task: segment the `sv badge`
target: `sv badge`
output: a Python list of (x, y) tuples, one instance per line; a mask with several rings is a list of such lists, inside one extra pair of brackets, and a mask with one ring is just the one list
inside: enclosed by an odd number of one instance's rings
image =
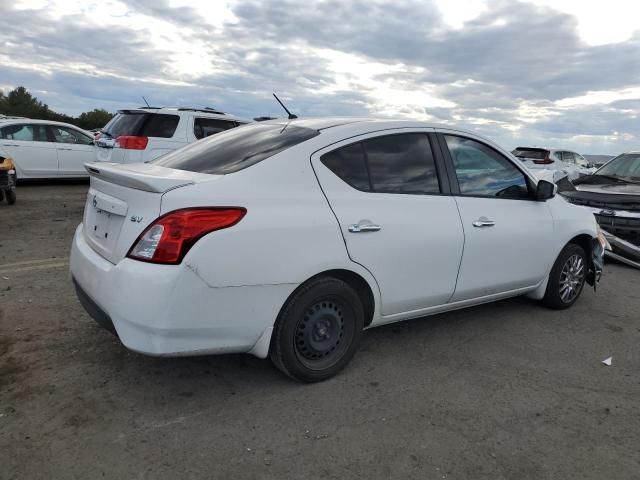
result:
[(136, 223), (140, 223), (143, 219), (143, 217), (141, 216), (132, 215), (130, 218), (130, 221)]

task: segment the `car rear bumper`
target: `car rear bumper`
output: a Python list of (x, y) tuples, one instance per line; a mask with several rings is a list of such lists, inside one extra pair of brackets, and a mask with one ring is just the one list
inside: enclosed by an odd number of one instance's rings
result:
[[(254, 346), (272, 326), (282, 305), (296, 285), (264, 285), (211, 288), (191, 269), (183, 265), (157, 265), (125, 259), (114, 265), (95, 252), (85, 241), (82, 224), (76, 230), (71, 253), (70, 270), (81, 303), (89, 314), (102, 326), (115, 333), (127, 348), (143, 354), (163, 356), (257, 352)], [(258, 356), (266, 356), (264, 349), (260, 349)]]

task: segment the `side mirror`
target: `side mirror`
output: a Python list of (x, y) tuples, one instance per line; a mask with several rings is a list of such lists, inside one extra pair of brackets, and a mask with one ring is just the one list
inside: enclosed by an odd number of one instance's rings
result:
[(538, 201), (545, 201), (552, 198), (556, 195), (558, 188), (556, 184), (549, 182), (545, 180), (540, 180), (537, 185), (535, 195), (535, 199)]

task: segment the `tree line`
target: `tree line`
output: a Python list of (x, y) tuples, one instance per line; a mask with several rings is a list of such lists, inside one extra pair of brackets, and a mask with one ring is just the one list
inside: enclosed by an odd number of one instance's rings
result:
[(20, 86), (5, 94), (0, 89), (0, 114), (10, 116), (14, 116), (45, 120), (58, 121), (72, 124), (84, 129), (90, 130), (103, 127), (115, 115), (103, 109), (95, 109), (91, 111), (81, 113), (78, 117), (74, 117), (56, 112), (52, 110), (45, 104), (32, 95), (25, 87)]

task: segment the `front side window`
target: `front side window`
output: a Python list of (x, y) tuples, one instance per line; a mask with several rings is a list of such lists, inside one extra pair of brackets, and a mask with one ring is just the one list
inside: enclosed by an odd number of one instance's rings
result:
[(450, 135), (444, 135), (455, 168), (461, 195), (496, 197), (521, 199), (530, 198), (528, 183), (525, 175), (506, 158), (496, 151), (482, 143), (468, 138)]
[(50, 126), (51, 129), (56, 142), (59, 143), (67, 143), (85, 145), (89, 145), (93, 144), (93, 139), (75, 130), (74, 129), (56, 126)]
[(231, 121), (222, 120), (207, 118), (194, 118), (194, 134), (197, 139), (201, 139), (220, 132), (236, 127), (236, 123)]
[(564, 151), (563, 153), (562, 151), (562, 158), (564, 162), (571, 163), (575, 163), (575, 156), (573, 152)]
[(47, 142), (48, 140), (45, 126), (37, 124), (28, 125), (22, 124), (24, 125), (10, 125), (0, 129), (0, 138), (5, 139), (21, 141), (38, 141)]
[(439, 194), (440, 190), (435, 163), (428, 136), (421, 133), (399, 134), (376, 137), (329, 152), (321, 157), (322, 163), (345, 182), (357, 189), (364, 191), (382, 193), (423, 194)]

